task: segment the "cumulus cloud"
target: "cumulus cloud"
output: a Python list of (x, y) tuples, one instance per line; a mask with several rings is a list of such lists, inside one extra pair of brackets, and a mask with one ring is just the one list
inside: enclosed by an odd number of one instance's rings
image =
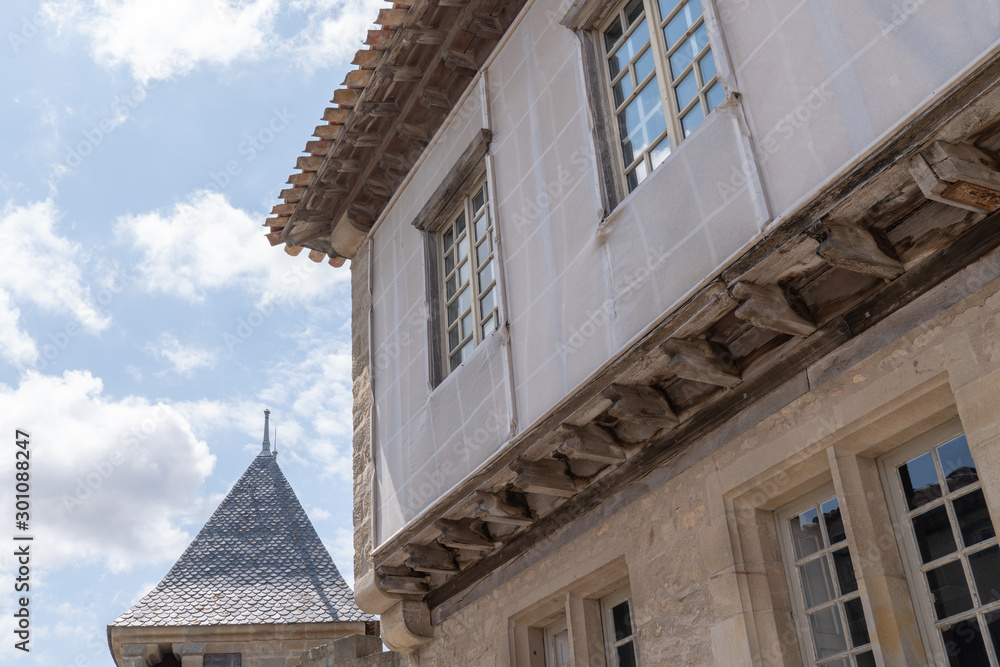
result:
[[(69, 371), (58, 377), (28, 371), (17, 388), (0, 385), (0, 403), (6, 407), (0, 421), (5, 432), (13, 433), (15, 428), (30, 429), (32, 446), (32, 531), (45, 548), (45, 566), (55, 568), (71, 563), (98, 562), (119, 573), (141, 563), (156, 563), (176, 558), (192, 538), (183, 527), (190, 516), (204, 513), (198, 491), (216, 463), (205, 442), (198, 439), (183, 416), (173, 407), (138, 397), (113, 398), (104, 394), (102, 381), (87, 372)], [(0, 458), (0, 476), (13, 479), (14, 456)], [(0, 503), (12, 507), (12, 485), (0, 489)]]
[(238, 59), (259, 57), (273, 34), (274, 20), (280, 5), (279, 0), (174, 0), (167, 2), (156, 0), (55, 0), (44, 5), (45, 9), (62, 27), (75, 29), (90, 38), (94, 60), (110, 66), (126, 65), (137, 80), (143, 82), (186, 74), (203, 63), (225, 66)]
[(329, 294), (335, 283), (349, 281), (349, 272), (335, 269), (326, 264), (315, 264), (301, 257), (293, 258), (270, 246), (263, 235), (261, 224), (265, 215), (251, 213), (232, 206), (223, 194), (205, 190), (196, 192), (170, 209), (119, 218), (116, 227), (117, 236), (143, 254), (137, 270), (147, 290), (176, 296), (189, 301), (201, 301), (209, 291), (233, 288), (247, 289), (264, 304), (276, 299), (311, 300)]
[(0, 355), (11, 363), (22, 365), (33, 363), (38, 357), (37, 345), (21, 327), (19, 305), (32, 304), (49, 313), (69, 316), (74, 323), (91, 333), (99, 332), (109, 326), (110, 318), (100, 312), (83, 277), (81, 266), (87, 259), (81, 246), (58, 234), (55, 228), (59, 214), (54, 202), (49, 200), (16, 207), (9, 203), (0, 211), (0, 264), (4, 269), (0, 274)]
[(214, 351), (191, 345), (182, 344), (173, 334), (163, 333), (156, 343), (147, 347), (154, 355), (168, 362), (173, 372), (182, 376), (189, 377), (193, 375), (195, 371), (207, 368), (213, 368), (217, 360), (217, 355)]
[(305, 69), (312, 70), (349, 59), (359, 49), (380, 8), (386, 7), (384, 0), (297, 0), (291, 3), (291, 8), (308, 14), (308, 24), (290, 43), (294, 59)]

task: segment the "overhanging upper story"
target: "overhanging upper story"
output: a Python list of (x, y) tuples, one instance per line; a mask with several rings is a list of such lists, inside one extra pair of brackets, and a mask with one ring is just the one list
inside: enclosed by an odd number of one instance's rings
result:
[(998, 207), (996, 21), (989, 9), (920, 3), (912, 12), (871, 0), (836, 5), (636, 0), (621, 2), (534, 0), (525, 3), (399, 2), (379, 19), (388, 27), (368, 39), (378, 51), (359, 51), (362, 68), (347, 78), (367, 85), (334, 98), (353, 103), (326, 113), (337, 129), (317, 128), (319, 153), (304, 159), (268, 236), (336, 266), (360, 250), (354, 329), (364, 340), (373, 401), (371, 453), (374, 462), (369, 547), (377, 586), (388, 597), (426, 601), (439, 617), (456, 607), (456, 596), (655, 469), (697, 444), (734, 437), (748, 425), (736, 417), (796, 377), (812, 387), (843, 366), (829, 355), (1000, 242), (991, 215)]

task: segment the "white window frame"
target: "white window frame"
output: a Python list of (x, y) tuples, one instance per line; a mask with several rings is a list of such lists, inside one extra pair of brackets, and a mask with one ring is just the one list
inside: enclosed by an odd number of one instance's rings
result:
[[(947, 651), (939, 627), (977, 617), (986, 649), (995, 665), (1000, 665), (1000, 657), (992, 645), (990, 635), (982, 618), (984, 614), (1000, 611), (1000, 600), (986, 605), (980, 605), (978, 593), (966, 556), (999, 544), (997, 536), (965, 548), (961, 535), (955, 530), (954, 511), (943, 497), (954, 498), (964, 496), (982, 488), (981, 480), (944, 495), (915, 510), (909, 510), (897, 472), (897, 467), (965, 433), (957, 418), (926, 433), (880, 457), (878, 463), (884, 491), (888, 501), (893, 527), (906, 575), (911, 598), (916, 612), (925, 649), (936, 665), (949, 665)], [(953, 616), (944, 621), (938, 621), (935, 616), (932, 599), (924, 571), (957, 560), (961, 562), (973, 603), (972, 609)], [(922, 563), (910, 517), (927, 511), (926, 505), (946, 505), (957, 550), (926, 565)], [(941, 472), (935, 455), (935, 468)]]
[[(774, 514), (784, 572), (792, 601), (795, 625), (803, 664), (809, 666), (824, 665), (870, 651), (875, 652), (875, 647), (871, 640), (872, 630), (872, 620), (864, 613), (869, 635), (869, 643), (861, 647), (850, 648), (838, 657), (823, 659), (817, 658), (812, 632), (809, 624), (801, 582), (798, 577), (797, 563), (817, 557), (813, 555), (800, 559), (796, 557), (789, 526), (790, 519), (835, 497), (842, 509), (843, 503), (836, 493), (832, 480), (778, 509)], [(846, 642), (852, 642), (846, 616), (842, 608), (843, 602), (855, 598), (863, 601), (860, 589), (860, 580), (855, 567), (855, 575), (859, 582), (859, 589), (849, 594), (836, 596), (827, 606), (836, 607)], [(848, 536), (843, 542), (838, 542), (835, 549), (826, 536), (827, 546), (822, 549), (820, 558), (826, 558), (825, 554), (834, 552), (846, 546), (850, 550), (852, 565), (858, 551)], [(826, 537), (825, 523), (820, 521), (822, 534)], [(830, 569), (830, 575), (836, 580), (836, 570)]]
[[(679, 0), (667, 16), (660, 16), (659, 0), (642, 0), (644, 17), (650, 39), (649, 49), (653, 51), (654, 71), (665, 118), (666, 136), (658, 142), (654, 140), (639, 155), (626, 165), (618, 125), (618, 113), (637, 97), (637, 85), (619, 106), (615, 104), (614, 82), (622, 78), (622, 71), (612, 79), (608, 63), (610, 56), (605, 39), (605, 32), (618, 20), (625, 24), (624, 10), (632, 0), (621, 0), (596, 31), (597, 49), (599, 56), (601, 75), (610, 114), (609, 128), (618, 164), (617, 171), (621, 186), (626, 194), (635, 189), (686, 137), (681, 118), (697, 106), (701, 106), (703, 117), (701, 124), (721, 101), (711, 104), (708, 99), (708, 92), (718, 85), (725, 99), (726, 89), (719, 72), (718, 58), (721, 53), (712, 42), (710, 31), (706, 31), (707, 43), (677, 77), (672, 76), (669, 59), (688, 43), (687, 36), (668, 49), (663, 31), (673, 18), (689, 6), (688, 0)], [(680, 110), (675, 92), (676, 85), (686, 79), (689, 73), (693, 73), (697, 86), (697, 92), (684, 108)], [(641, 162), (645, 164), (646, 175), (630, 188), (627, 174)], [(714, 74), (706, 83), (699, 65), (705, 58), (712, 58)], [(653, 148), (661, 146), (666, 141), (670, 149), (656, 164), (652, 163)], [(708, 24), (703, 5), (702, 13), (685, 35), (689, 35)], [(632, 64), (626, 64), (624, 77), (631, 77)], [(626, 27), (623, 33), (623, 38), (632, 32)], [(712, 0), (701, 0), (702, 5)]]
[(564, 615), (548, 626), (544, 628), (543, 635), (545, 658), (545, 667), (567, 667), (573, 665), (572, 657), (568, 663), (558, 663), (556, 637), (563, 632), (567, 632), (567, 640), (569, 643), (568, 634), (568, 625), (566, 616)]
[[(641, 664), (639, 655), (638, 630), (635, 620), (635, 609), (629, 585), (625, 586), (601, 598), (600, 603), (607, 667), (618, 667), (617, 648), (629, 642), (633, 644), (637, 667)], [(624, 602), (628, 602), (632, 634), (620, 640), (615, 640), (615, 630), (612, 609)]]
[[(445, 377), (455, 370), (464, 360), (452, 366), (452, 356), (471, 341), (473, 351), (491, 333), (500, 327), (499, 263), (497, 259), (495, 232), (495, 222), (492, 211), (492, 197), (487, 176), (483, 174), (469, 191), (461, 196), (461, 201), (451, 208), (441, 227), (434, 233), (438, 259), (437, 276), (440, 292), (438, 319), (441, 338), (441, 376)], [(448, 280), (453, 276), (457, 282), (460, 266), (467, 261), (470, 267), (468, 287), (471, 297), (472, 332), (459, 335), (459, 342), (453, 347), (450, 342), (450, 333), (461, 327), (463, 318), (461, 312), (454, 324), (448, 321), (448, 306), (457, 299), (463, 290), (457, 288), (455, 294), (449, 297), (447, 291)], [(453, 242), (455, 247), (460, 243), (459, 239), (464, 237), (468, 245), (468, 256), (449, 271), (446, 266), (446, 251), (444, 240), (447, 233), (455, 233), (457, 220), (464, 215), (464, 229)], [(492, 275), (488, 284), (480, 285), (480, 272), (492, 261)], [(484, 235), (477, 239), (474, 234), (476, 223), (482, 220), (487, 221)], [(483, 203), (477, 214), (473, 209), (473, 202), (480, 193), (484, 194)], [(483, 299), (492, 293), (492, 307), (485, 313)], [(481, 264), (477, 258), (480, 247), (487, 248), (487, 257)], [(489, 331), (483, 330), (489, 324)]]

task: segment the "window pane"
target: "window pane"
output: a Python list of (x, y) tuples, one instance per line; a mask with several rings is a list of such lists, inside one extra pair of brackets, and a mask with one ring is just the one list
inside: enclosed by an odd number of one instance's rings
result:
[[(683, 39), (689, 29), (697, 20), (701, 16), (702, 12), (700, 0), (690, 0), (667, 25), (664, 30), (668, 49), (672, 48), (676, 43)], [(677, 3), (670, 0), (661, 0), (660, 4), (661, 8), (662, 16), (666, 17)], [(672, 5), (669, 10), (663, 11), (665, 5)]]
[(453, 232), (450, 228), (443, 234), (443, 247), (446, 252), (453, 244), (454, 240), (454, 236)]
[(640, 180), (640, 171), (643, 179), (645, 175), (644, 170), (644, 163), (639, 163), (639, 165), (634, 169), (626, 174), (626, 178), (628, 189), (630, 192), (636, 188)]
[[(605, 48), (609, 53), (613, 50), (614, 46), (623, 35), (623, 31), (620, 20), (617, 16), (604, 34), (605, 42)], [(617, 65), (615, 59), (612, 59), (612, 76), (615, 76), (620, 70), (615, 68)]]
[(962, 435), (942, 445), (937, 448), (938, 456), (949, 490), (954, 491), (978, 480), (978, 475), (965, 436)]
[(489, 335), (495, 328), (495, 318), (491, 315), (486, 319), (482, 325), (482, 334), (483, 338)]
[(467, 337), (472, 334), (473, 328), (473, 317), (471, 313), (464, 315), (461, 324), (462, 332), (461, 334), (463, 338)]
[(959, 561), (954, 561), (928, 571), (926, 575), (936, 614), (938, 619), (943, 619), (965, 611), (972, 608), (973, 604), (962, 565)]
[(924, 564), (956, 551), (956, 547), (949, 518), (945, 506), (941, 505), (912, 519), (914, 535)]
[(446, 282), (446, 298), (449, 299), (453, 296), (457, 288), (456, 278), (453, 274)]
[(449, 351), (454, 350), (458, 346), (461, 341), (460, 333), (458, 325), (448, 332), (448, 347)]
[(811, 509), (794, 517), (790, 521), (790, 528), (796, 559), (800, 559), (817, 552), (824, 546), (816, 509)]
[(489, 286), (489, 285), (493, 280), (494, 276), (493, 267), (493, 262), (491, 261), (483, 266), (479, 273), (479, 289), (482, 290)]
[(847, 650), (847, 644), (841, 623), (840, 616), (835, 605), (809, 615), (809, 622), (817, 658), (830, 657)]
[(467, 260), (459, 266), (457, 275), (458, 277), (458, 283), (461, 285), (465, 285), (468, 283), (470, 275), (470, 264)]
[(627, 64), (634, 59), (649, 41), (648, 27), (644, 21), (636, 27), (634, 31), (614, 53), (610, 55), (609, 62), (609, 66), (611, 67), (612, 77), (617, 76), (618, 72), (626, 68)]
[(823, 664), (823, 667), (851, 667), (850, 659), (846, 657), (841, 659), (840, 659), (829, 662)]
[(689, 40), (680, 45), (682, 46), (669, 57), (671, 77), (675, 78), (680, 76), (697, 55), (697, 51), (693, 51), (693, 40)]
[(482, 239), (486, 233), (489, 225), (488, 216), (484, 215), (478, 219), (475, 224), (475, 232), (476, 240), (478, 241)]
[(650, 159), (653, 170), (657, 167), (669, 156), (671, 151), (669, 137), (664, 136), (656, 146), (650, 151)]
[(488, 242), (484, 241), (477, 248), (476, 255), (477, 266), (483, 266), (488, 261), (490, 253), (490, 246)]
[(823, 513), (824, 521), (826, 527), (829, 544), (833, 545), (846, 539), (841, 512), (837, 498), (833, 498), (821, 504), (820, 508)]
[(844, 609), (850, 635), (852, 646), (855, 648), (864, 646), (870, 643), (870, 639), (862, 603), (860, 598), (855, 598), (844, 603)]
[[(460, 261), (465, 258), (468, 254), (469, 247), (468, 236), (464, 235), (458, 242), (457, 255), (457, 261), (461, 262)], [(464, 222), (464, 215), (463, 220)]]
[(985, 619), (988, 630), (995, 652), (1000, 654), (1000, 611), (985, 615)]
[(455, 224), (455, 232), (456, 236), (460, 235), (464, 232), (466, 224), (466, 220), (464, 211), (458, 217)]
[(654, 71), (654, 60), (652, 48), (646, 50), (636, 62), (635, 67), (636, 80), (637, 84), (640, 83), (649, 75)]
[(627, 74), (617, 83), (613, 87), (615, 107), (620, 107), (631, 94), (633, 89), (632, 80), (631, 75)]
[(700, 104), (696, 104), (684, 117), (682, 120), (682, 124), (685, 137), (689, 136), (700, 124), (704, 119), (704, 114)]
[(615, 641), (619, 641), (632, 635), (632, 628), (630, 615), (629, 602), (627, 601), (612, 608), (612, 615), (615, 634)]
[(448, 325), (450, 325), (458, 320), (459, 314), (460, 314), (459, 307), (457, 300), (449, 305), (447, 309), (447, 321)]
[(458, 306), (458, 312), (463, 313), (471, 307), (472, 299), (469, 288), (465, 288), (459, 295), (455, 302)]
[(485, 202), (485, 198), (484, 189), (480, 189), (476, 194), (473, 199), (473, 203), (472, 207), (473, 211), (473, 215), (477, 214), (482, 208)]
[(898, 469), (903, 490), (909, 509), (913, 510), (941, 496), (939, 481), (931, 453), (927, 452), (909, 461)]
[(968, 559), (979, 597), (979, 604), (984, 606), (1000, 599), (1000, 546), (993, 546), (970, 555)]
[(643, 151), (664, 131), (666, 124), (655, 76), (650, 81), (629, 105), (619, 114), (621, 138), (629, 143), (631, 152), (635, 155)]
[(834, 569), (835, 568), (840, 589), (840, 594), (845, 595), (856, 591), (858, 587), (852, 561), (847, 548), (833, 552)]
[(619, 647), (616, 649), (619, 667), (635, 667), (637, 664), (635, 653), (634, 642), (629, 642)]
[(481, 313), (484, 314), (490, 313), (495, 307), (495, 289), (490, 289), (481, 299)]
[(642, 0), (631, 0), (625, 9), (625, 14), (629, 25), (630, 25), (640, 18), (644, 12), (644, 8)]
[(692, 71), (678, 83), (675, 91), (678, 105), (678, 109), (684, 109), (694, 99), (698, 92), (698, 86)]
[(874, 658), (872, 651), (867, 651), (867, 652), (856, 655), (856, 663), (858, 667), (876, 667), (877, 664)]
[(699, 66), (701, 70), (703, 85), (711, 81), (716, 76), (717, 72), (712, 52), (710, 49), (707, 54), (699, 61)]
[(971, 618), (941, 629), (941, 631), (950, 666), (955, 667), (988, 667), (990, 664), (977, 619)]
[(722, 82), (718, 82), (710, 88), (706, 94), (709, 108), (710, 111), (720, 104), (725, 98), (725, 90)]
[(802, 586), (806, 609), (818, 606), (836, 597), (831, 576), (825, 555), (798, 567)]
[(454, 268), (454, 254), (450, 251), (445, 257), (445, 263), (444, 261), (445, 269), (445, 275), (450, 274)]
[(953, 501), (953, 506), (964, 544), (968, 546), (987, 540), (995, 536), (995, 532), (982, 491), (976, 490)]

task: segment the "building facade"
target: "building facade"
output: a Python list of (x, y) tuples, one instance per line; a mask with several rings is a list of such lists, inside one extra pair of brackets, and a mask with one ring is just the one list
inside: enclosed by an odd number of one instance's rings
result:
[(993, 0), (896, 3), (856, 0), (835, 3), (714, 0), (532, 0), (517, 2), (411, 0), (384, 9), (344, 83), (266, 225), (271, 243), (338, 267), (351, 259), (354, 310), (356, 601), (364, 611), (381, 615), (384, 641), (419, 665), (587, 666), (732, 665), (1000, 665), (1000, 345), (1000, 41), (1000, 4)]

